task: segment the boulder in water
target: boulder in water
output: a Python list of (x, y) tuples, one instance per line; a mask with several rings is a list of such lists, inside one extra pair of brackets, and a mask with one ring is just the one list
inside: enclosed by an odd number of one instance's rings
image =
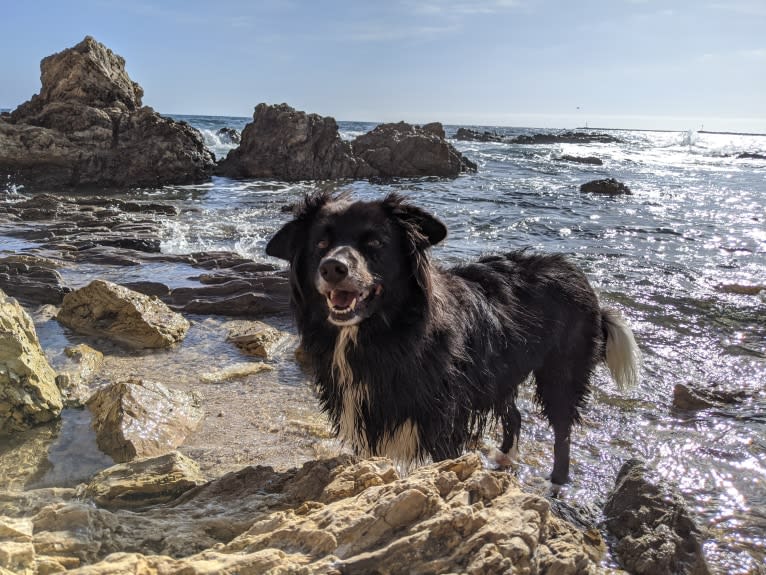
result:
[(594, 180), (581, 185), (579, 190), (583, 193), (589, 193), (614, 196), (617, 195), (630, 195), (632, 193), (628, 186), (621, 182), (613, 178), (604, 179)]
[(158, 299), (147, 296), (111, 282), (100, 280), (95, 280), (86, 286), (70, 293), (65, 296), (60, 311), (57, 316), (58, 321), (76, 331), (88, 335), (102, 336), (133, 348), (161, 348), (170, 346), (182, 340), (189, 328), (189, 322)]

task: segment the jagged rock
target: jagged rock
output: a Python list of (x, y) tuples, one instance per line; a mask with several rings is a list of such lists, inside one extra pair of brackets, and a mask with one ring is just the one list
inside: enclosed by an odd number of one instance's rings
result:
[(57, 419), (63, 406), (61, 395), (55, 383), (55, 373), (49, 364), (40, 346), (32, 320), (18, 302), (0, 291), (0, 434), (28, 429), (38, 424)]
[(240, 133), (236, 129), (229, 127), (221, 127), (216, 133), (221, 143), (230, 144), (239, 144), (241, 140)]
[(75, 346), (64, 348), (64, 354), (68, 359), (66, 365), (59, 369), (59, 373), (56, 378), (56, 382), (62, 394), (66, 407), (78, 407), (83, 405), (94, 391), (88, 385), (93, 381), (103, 365), (104, 357), (102, 353), (85, 344), (80, 344)]
[(494, 132), (485, 131), (481, 132), (471, 129), (460, 127), (455, 134), (455, 139), (465, 141), (496, 142), (503, 142), (507, 139)]
[[(348, 456), (306, 463), (302, 469), (279, 473), (265, 467), (249, 467), (188, 491), (172, 502), (138, 511), (97, 509), (86, 501), (71, 500), (30, 510), (35, 560), (80, 566), (79, 575), (148, 572), (172, 574), (233, 573), (381, 573), (545, 573), (561, 575), (599, 573), (600, 550), (582, 532), (553, 515), (545, 498), (522, 492), (510, 474), (485, 470), (477, 454), (422, 467), (400, 480), (390, 461), (379, 459), (357, 461)], [(29, 520), (20, 523), (23, 537), (30, 533)]]
[(632, 194), (631, 190), (623, 183), (613, 178), (594, 180), (581, 185), (579, 190), (583, 193), (589, 193), (611, 195), (628, 195)]
[(217, 171), (220, 175), (237, 178), (276, 178), (286, 180), (361, 179), (375, 177), (456, 176), (465, 171), (476, 170), (476, 165), (469, 161), (444, 139), (442, 125), (436, 122), (420, 128), (401, 122), (397, 124), (384, 124), (367, 134), (360, 136), (350, 143), (341, 140), (335, 119), (295, 110), (286, 104), (274, 105), (259, 104), (255, 109), (253, 120), (242, 132), (242, 141), (239, 147), (231, 151), (219, 164)]
[(289, 337), (288, 334), (259, 321), (232, 321), (224, 325), (228, 332), (226, 340), (232, 343), (244, 353), (265, 359), (271, 359), (275, 350), (279, 348)]
[(594, 156), (576, 156), (565, 154), (555, 159), (562, 161), (566, 161), (591, 165), (603, 165), (603, 161), (599, 158)]
[(702, 550), (703, 535), (695, 523), (681, 495), (673, 488), (659, 480), (651, 477), (644, 464), (638, 460), (629, 460), (619, 471), (614, 489), (609, 496), (604, 511), (607, 529), (618, 539), (615, 551), (622, 566), (631, 573), (640, 574), (671, 573), (695, 575), (706, 575), (710, 573)]
[(464, 172), (477, 170), (476, 164), (467, 159), (443, 138), (435, 135), (432, 128), (428, 131), (403, 122), (382, 124), (371, 131), (352, 140), (353, 153), (374, 169), (379, 177), (413, 177), (428, 176), (455, 177)]
[(89, 36), (78, 45), (41, 60), (41, 92), (0, 120), (0, 175), (26, 187), (153, 186), (199, 182), (209, 177), (214, 161), (212, 154), (205, 149), (201, 134), (187, 124), (162, 117), (148, 107), (142, 107), (143, 90), (125, 73), (125, 60)]
[(341, 139), (335, 119), (298, 111), (285, 104), (270, 106), (262, 102), (256, 106), (253, 119), (243, 130), (239, 147), (229, 152), (226, 158), (219, 163), (217, 173), (224, 176), (236, 178), (275, 178), (288, 181), (354, 178), (363, 178), (375, 175), (368, 166), (354, 157), (350, 145)]
[(135, 458), (164, 454), (174, 449), (183, 442), (186, 436), (198, 426), (203, 416), (201, 400), (197, 394), (168, 388), (157, 382), (132, 380), (105, 386), (92, 395), (87, 404), (93, 418), (93, 427), (96, 431), (98, 447), (118, 462), (130, 461)]
[(95, 475), (87, 485), (85, 492), (99, 506), (110, 509), (138, 509), (171, 501), (190, 489), (206, 482), (199, 469), (198, 463), (176, 451), (161, 456), (138, 459), (108, 468)]
[(104, 280), (95, 280), (86, 286), (66, 295), (57, 318), (59, 322), (78, 332), (90, 335), (104, 336), (115, 341), (134, 348), (158, 348), (170, 346), (184, 338), (189, 327), (189, 322), (180, 315), (172, 311), (161, 301)]

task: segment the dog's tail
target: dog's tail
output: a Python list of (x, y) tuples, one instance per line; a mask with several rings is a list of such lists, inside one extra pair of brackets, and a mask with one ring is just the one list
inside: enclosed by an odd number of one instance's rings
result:
[(641, 354), (630, 328), (622, 316), (617, 310), (604, 307), (601, 311), (605, 342), (605, 362), (613, 378), (621, 390), (625, 390), (638, 384), (641, 359)]

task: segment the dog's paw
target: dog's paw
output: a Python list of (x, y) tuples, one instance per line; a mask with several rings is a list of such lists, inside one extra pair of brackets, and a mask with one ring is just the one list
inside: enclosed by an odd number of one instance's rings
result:
[(494, 447), (490, 449), (488, 456), (489, 461), (498, 467), (498, 468), (505, 469), (518, 465), (520, 463), (518, 450), (514, 448), (507, 453), (502, 452), (499, 448)]

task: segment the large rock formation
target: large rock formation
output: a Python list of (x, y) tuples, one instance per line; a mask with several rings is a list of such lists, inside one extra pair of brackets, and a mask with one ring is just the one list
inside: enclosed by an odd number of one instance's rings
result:
[(53, 420), (59, 416), (63, 405), (61, 396), (55, 382), (55, 373), (48, 363), (38, 341), (33, 322), (29, 316), (16, 301), (0, 291), (0, 434), (28, 429), (38, 424)]
[[(80, 574), (134, 573), (195, 574), (211, 573), (332, 574), (460, 573), (481, 574), (507, 573), (585, 575), (603, 572), (598, 564), (603, 543), (598, 533), (583, 532), (553, 515), (547, 499), (523, 492), (510, 474), (485, 470), (478, 455), (467, 456), (423, 467), (400, 479), (389, 461), (381, 459), (357, 461), (347, 456), (306, 463), (302, 469), (278, 473), (268, 467), (249, 467), (185, 492), (172, 502), (137, 511), (120, 509), (109, 511), (60, 491), (58, 501), (49, 491), (11, 495), (4, 502), (5, 518), (0, 516), (0, 546), (23, 545), (27, 565), (36, 565), (38, 572), (54, 573), (77, 567)], [(128, 497), (142, 500), (141, 485), (133, 484)], [(155, 477), (148, 482), (150, 493), (162, 482)], [(98, 494), (99, 479), (91, 484), (90, 491)], [(113, 500), (102, 501), (111, 507)]]
[(476, 170), (476, 165), (466, 159), (444, 139), (444, 131), (440, 124), (434, 123), (420, 128), (401, 122), (397, 124), (385, 124), (349, 143), (340, 138), (336, 121), (332, 118), (295, 110), (286, 104), (270, 106), (262, 103), (255, 108), (253, 121), (243, 129), (241, 145), (230, 152), (218, 166), (217, 174), (235, 178), (275, 178), (285, 180), (362, 179), (373, 177), (398, 177), (437, 176), (454, 177), (465, 171)]
[(43, 59), (41, 63), (41, 91), (0, 121), (0, 176), (29, 188), (107, 186), (160, 186), (166, 184), (199, 182), (208, 178), (214, 163), (213, 155), (204, 148), (202, 134), (185, 123), (162, 117), (150, 108), (142, 106), (143, 89), (126, 74), (125, 60), (89, 36), (73, 47)]
[(179, 314), (171, 310), (160, 300), (131, 290), (122, 286), (103, 280), (95, 280), (86, 286), (70, 293), (64, 297), (61, 309), (57, 316), (59, 322), (77, 331), (88, 335), (103, 336), (122, 344), (135, 348), (159, 348), (168, 347), (184, 338), (189, 328), (189, 322)]
[(375, 175), (369, 167), (355, 158), (349, 144), (341, 140), (335, 119), (298, 111), (285, 104), (270, 106), (262, 102), (255, 109), (253, 120), (243, 130), (239, 147), (230, 151), (225, 159), (219, 164), (217, 172), (225, 176), (236, 178), (273, 178), (290, 181), (353, 178), (363, 178)]
[(408, 124), (404, 122), (379, 125), (371, 131), (356, 138), (352, 143), (353, 152), (375, 171), (379, 177), (415, 177), (426, 176), (455, 177), (463, 172), (476, 170), (476, 164), (467, 159), (442, 137), (429, 130)]
[(682, 497), (676, 490), (651, 476), (643, 463), (638, 460), (630, 460), (624, 464), (618, 474), (615, 487), (609, 497), (604, 510), (607, 527), (617, 540), (615, 551), (621, 563), (630, 573), (641, 574), (671, 573), (694, 575), (708, 575), (710, 571), (707, 565), (702, 548), (703, 539), (701, 531), (695, 523)]

